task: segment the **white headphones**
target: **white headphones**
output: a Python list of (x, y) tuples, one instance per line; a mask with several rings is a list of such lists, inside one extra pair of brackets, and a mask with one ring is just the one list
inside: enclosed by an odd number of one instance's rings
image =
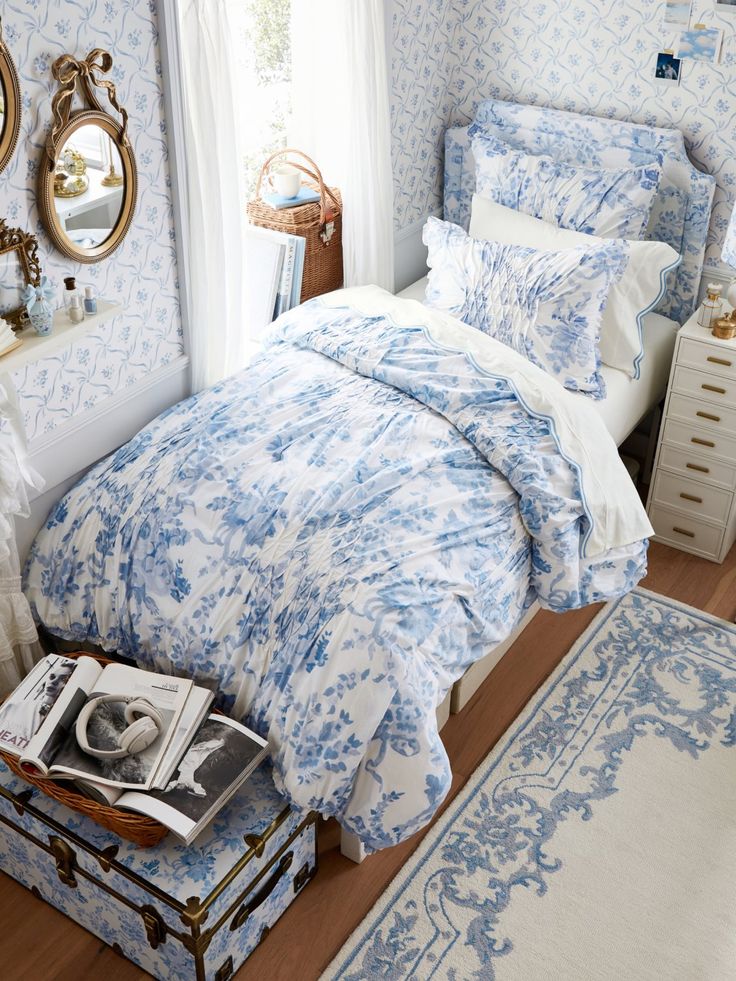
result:
[[(160, 734), (164, 726), (163, 718), (156, 708), (144, 698), (123, 697), (116, 695), (103, 695), (90, 700), (85, 704), (76, 721), (76, 737), (79, 748), (85, 753), (96, 758), (107, 760), (120, 759), (140, 753), (153, 744)], [(87, 736), (87, 730), (92, 713), (100, 706), (108, 703), (125, 703), (124, 716), (128, 727), (117, 737), (118, 749), (102, 750), (90, 746)]]

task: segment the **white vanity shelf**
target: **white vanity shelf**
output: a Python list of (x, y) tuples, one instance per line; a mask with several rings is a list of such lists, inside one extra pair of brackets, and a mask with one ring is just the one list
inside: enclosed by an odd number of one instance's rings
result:
[(0, 358), (0, 374), (10, 374), (19, 370), (29, 364), (50, 356), (74, 343), (103, 324), (122, 313), (125, 308), (122, 304), (109, 302), (98, 299), (98, 311), (94, 314), (86, 315), (84, 320), (77, 324), (70, 323), (64, 309), (58, 310), (54, 313), (54, 325), (51, 333), (46, 336), (39, 336), (28, 326), (16, 336), (23, 342), (16, 348)]

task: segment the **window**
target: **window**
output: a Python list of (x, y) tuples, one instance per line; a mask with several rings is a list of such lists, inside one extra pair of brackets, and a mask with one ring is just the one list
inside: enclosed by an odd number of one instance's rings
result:
[(244, 137), (244, 163), (248, 197), (253, 195), (261, 167), (270, 154), (286, 146), (291, 110), (291, 56), (290, 33), (291, 0), (233, 0), (232, 15), (236, 23), (238, 36), (236, 48), (239, 55), (238, 70), (241, 81), (242, 132)]

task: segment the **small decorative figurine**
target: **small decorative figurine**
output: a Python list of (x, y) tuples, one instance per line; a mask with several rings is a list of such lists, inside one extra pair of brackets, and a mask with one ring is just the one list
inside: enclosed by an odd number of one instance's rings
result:
[(53, 309), (51, 304), (54, 297), (54, 290), (47, 277), (43, 276), (38, 286), (28, 285), (23, 290), (21, 300), (26, 309), (30, 323), (37, 334), (44, 337), (50, 334), (53, 326)]
[(97, 300), (95, 294), (94, 287), (90, 286), (85, 287), (84, 306), (84, 311), (86, 315), (92, 315), (97, 313)]
[(707, 296), (700, 309), (698, 316), (698, 324), (707, 329), (712, 330), (715, 323), (722, 315), (723, 309), (723, 303), (721, 297), (721, 293), (722, 287), (717, 284), (708, 284), (707, 289)]

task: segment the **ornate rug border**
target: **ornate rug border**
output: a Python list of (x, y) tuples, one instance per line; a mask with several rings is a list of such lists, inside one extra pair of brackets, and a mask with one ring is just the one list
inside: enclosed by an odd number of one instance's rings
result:
[(535, 692), (519, 714), (467, 781), (456, 798), (407, 860), (360, 923), (347, 939), (321, 976), (321, 981), (339, 978), (344, 971), (348, 970), (360, 951), (359, 938), (368, 939), (381, 926), (387, 913), (400, 898), (413, 876), (419, 872), (437, 846), (439, 840), (471, 800), (529, 721), (539, 710), (550, 693), (571, 670), (593, 636), (598, 633), (622, 603), (635, 594), (664, 606), (681, 611), (708, 624), (718, 625), (736, 634), (736, 624), (671, 598), (642, 587), (637, 587), (625, 596), (604, 606), (565, 655), (560, 663)]

